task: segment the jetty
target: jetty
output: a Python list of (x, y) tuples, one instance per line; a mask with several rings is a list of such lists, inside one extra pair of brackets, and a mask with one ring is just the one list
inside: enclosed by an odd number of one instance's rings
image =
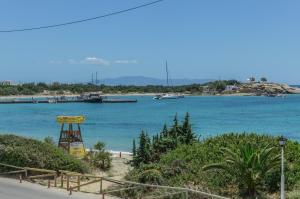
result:
[(39, 98), (35, 99), (33, 98), (23, 99), (19, 98), (13, 99), (8, 99), (0, 100), (0, 104), (38, 104), (67, 103), (137, 103), (137, 99), (133, 99), (115, 98), (111, 98), (100, 96), (91, 95), (89, 96), (67, 97), (63, 96), (48, 98)]

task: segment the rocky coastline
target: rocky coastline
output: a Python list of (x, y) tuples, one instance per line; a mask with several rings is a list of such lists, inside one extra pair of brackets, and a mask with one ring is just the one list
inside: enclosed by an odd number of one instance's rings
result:
[(245, 93), (257, 96), (272, 95), (294, 94), (300, 94), (300, 88), (290, 86), (286, 84), (274, 83), (243, 83), (245, 84), (241, 84), (236, 91), (238, 93)]

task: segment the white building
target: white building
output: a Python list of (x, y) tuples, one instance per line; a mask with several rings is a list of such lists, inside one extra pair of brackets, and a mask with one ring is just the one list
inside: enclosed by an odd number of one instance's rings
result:
[(225, 91), (235, 91), (239, 89), (239, 87), (235, 85), (227, 85), (225, 89)]

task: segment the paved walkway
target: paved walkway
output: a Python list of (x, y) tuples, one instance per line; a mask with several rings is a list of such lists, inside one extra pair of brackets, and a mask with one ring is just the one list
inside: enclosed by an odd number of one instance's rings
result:
[[(84, 193), (77, 192), (73, 192), (71, 196), (69, 196), (67, 191), (62, 189), (51, 187), (49, 190), (47, 187), (32, 183), (24, 181), (20, 184), (18, 180), (14, 179), (2, 178), (0, 176), (0, 198), (3, 199), (100, 199), (101, 197), (100, 195)], [(106, 196), (105, 199), (113, 199), (113, 198)]]

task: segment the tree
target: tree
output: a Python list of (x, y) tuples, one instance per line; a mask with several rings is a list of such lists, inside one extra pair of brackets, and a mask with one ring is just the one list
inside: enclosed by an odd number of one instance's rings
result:
[(108, 170), (111, 166), (111, 162), (112, 162), (111, 158), (111, 154), (109, 152), (105, 151), (105, 143), (101, 142), (97, 142), (94, 146), (95, 151), (91, 152), (90, 155), (91, 156), (90, 159), (91, 163), (94, 167), (99, 168), (103, 170)]
[(173, 125), (170, 131), (169, 130), (169, 135), (174, 138), (176, 138), (178, 134), (179, 130), (179, 126), (178, 121), (177, 112), (176, 115), (174, 117), (173, 121)]
[(133, 160), (133, 165), (137, 167), (142, 163), (146, 164), (151, 162), (151, 142), (149, 137), (147, 133), (145, 133), (142, 129), (141, 135), (140, 133), (139, 148), (137, 150), (136, 155)]
[(249, 80), (251, 82), (255, 82), (256, 81), (255, 77), (250, 77)]
[[(138, 149), (136, 149), (136, 155), (132, 156), (134, 157), (132, 162), (134, 166), (139, 167), (140, 163), (155, 162), (159, 161), (161, 155), (169, 151), (174, 149), (181, 144), (192, 144), (196, 139), (196, 137), (192, 130), (191, 125), (189, 119), (189, 114), (187, 113), (184, 120), (182, 124), (179, 124), (177, 114), (175, 116), (173, 121), (174, 123), (169, 131), (165, 123), (162, 130), (158, 135), (154, 135), (151, 142), (147, 134), (145, 134), (143, 130), (140, 135), (140, 144)], [(135, 148), (135, 141), (133, 144), (133, 148)]]
[(167, 126), (165, 123), (161, 132), (161, 134), (162, 136), (160, 137), (167, 137), (169, 133), (168, 130)]
[(215, 90), (219, 92), (221, 92), (225, 90), (226, 89), (226, 85), (224, 81), (216, 81), (214, 84)]
[(235, 177), (236, 183), (239, 187), (241, 196), (242, 195), (244, 199), (245, 197), (253, 199), (259, 197), (260, 191), (263, 186), (267, 176), (273, 172), (280, 164), (280, 155), (276, 155), (276, 147), (266, 147), (261, 150), (256, 149), (253, 145), (248, 144), (244, 145), (240, 145), (239, 150), (235, 152), (229, 148), (221, 148), (222, 153), (225, 157), (224, 162), (207, 165), (203, 167), (204, 172), (206, 170), (220, 169), (226, 171)]
[(99, 142), (101, 141), (97, 142), (94, 146), (94, 149), (100, 151), (104, 151), (105, 149), (105, 143), (103, 142)]
[(135, 139), (133, 139), (133, 146), (132, 150), (133, 156), (134, 158), (136, 155), (136, 146)]
[(191, 144), (196, 140), (196, 136), (195, 135), (192, 131), (192, 128), (190, 123), (190, 119), (189, 119), (190, 117), (188, 112), (187, 112), (181, 129), (182, 135), (183, 140), (181, 141), (185, 144)]
[(265, 77), (263, 77), (259, 80), (262, 82), (267, 82), (267, 78)]

